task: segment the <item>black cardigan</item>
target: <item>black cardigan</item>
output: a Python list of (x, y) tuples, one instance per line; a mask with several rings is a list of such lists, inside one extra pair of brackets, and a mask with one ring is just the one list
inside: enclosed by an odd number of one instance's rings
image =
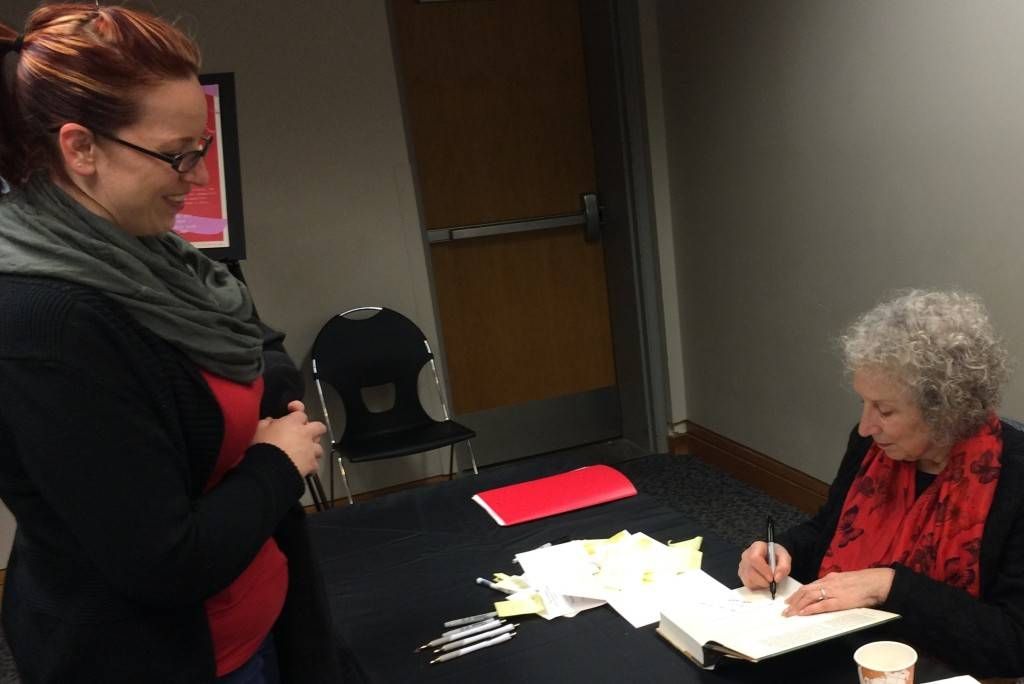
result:
[(0, 495), (19, 523), (7, 571), (2, 618), (14, 657), (25, 682), (207, 682), (215, 680), (215, 666), (204, 601), (235, 579), (273, 534), (289, 562), (289, 594), (274, 631), (286, 682), (338, 681), (322, 582), (310, 552), (302, 509), (303, 478), (284, 453), (268, 443), (250, 446), (243, 461), (207, 494), (202, 491), (219, 451), (224, 426), (220, 408), (195, 366), (176, 350), (137, 324), (122, 308), (92, 289), (56, 280), (0, 275)]
[[(916, 573), (902, 565), (894, 564), (895, 576), (888, 599), (879, 608), (903, 615), (887, 628), (894, 638), (913, 644), (957, 669), (982, 677), (1012, 677), (1024, 675), (1024, 434), (1003, 422), (1003, 465), (995, 496), (984, 528), (980, 554), (980, 599), (975, 599), (965, 591)], [(834, 534), (846, 495), (872, 442), (871, 438), (860, 438), (855, 427), (850, 436), (847, 450), (825, 504), (813, 518), (779, 536), (778, 541), (793, 555), (793, 577), (805, 583), (816, 579), (822, 559)]]

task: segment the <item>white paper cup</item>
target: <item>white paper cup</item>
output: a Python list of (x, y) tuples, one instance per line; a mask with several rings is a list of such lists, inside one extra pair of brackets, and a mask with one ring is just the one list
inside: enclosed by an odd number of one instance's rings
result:
[(860, 684), (913, 684), (917, 653), (913, 648), (903, 643), (891, 641), (880, 641), (867, 644), (857, 649), (853, 656), (857, 665)]

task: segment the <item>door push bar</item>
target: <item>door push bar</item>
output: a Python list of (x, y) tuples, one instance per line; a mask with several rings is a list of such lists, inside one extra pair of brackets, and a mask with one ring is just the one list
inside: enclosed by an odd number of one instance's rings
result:
[(522, 232), (544, 230), (580, 225), (584, 225), (584, 239), (588, 242), (600, 242), (603, 223), (602, 209), (599, 205), (597, 195), (593, 193), (586, 193), (581, 195), (582, 212), (577, 214), (558, 215), (525, 220), (518, 220), (462, 226), (427, 231), (429, 243), (433, 244), (459, 240), (504, 235)]

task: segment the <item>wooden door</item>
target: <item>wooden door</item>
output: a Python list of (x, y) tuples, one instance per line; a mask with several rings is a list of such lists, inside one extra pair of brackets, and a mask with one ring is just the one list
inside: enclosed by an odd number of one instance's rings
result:
[[(500, 433), (500, 456), (479, 448), (481, 461), (498, 460), (618, 435), (617, 399), (602, 243), (586, 241), (580, 224), (538, 230), (538, 219), (579, 215), (582, 194), (597, 191), (578, 0), (467, 0), (443, 2), (392, 1), (395, 43), (423, 219), (431, 241), (431, 260), (453, 411), (480, 431), (482, 442)], [(508, 228), (511, 221), (521, 232), (485, 236)], [(476, 232), (485, 237), (449, 239)]]

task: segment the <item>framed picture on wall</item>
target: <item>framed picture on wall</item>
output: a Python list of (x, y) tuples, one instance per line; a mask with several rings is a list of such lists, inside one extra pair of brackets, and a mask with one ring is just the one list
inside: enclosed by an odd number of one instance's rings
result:
[(177, 217), (174, 231), (213, 258), (225, 261), (237, 261), (245, 258), (245, 238), (241, 191), (234, 80), (232, 72), (199, 75), (206, 99), (207, 107), (207, 127), (214, 137), (205, 160), (209, 174), (209, 183), (203, 187), (194, 187), (188, 195), (184, 207)]

